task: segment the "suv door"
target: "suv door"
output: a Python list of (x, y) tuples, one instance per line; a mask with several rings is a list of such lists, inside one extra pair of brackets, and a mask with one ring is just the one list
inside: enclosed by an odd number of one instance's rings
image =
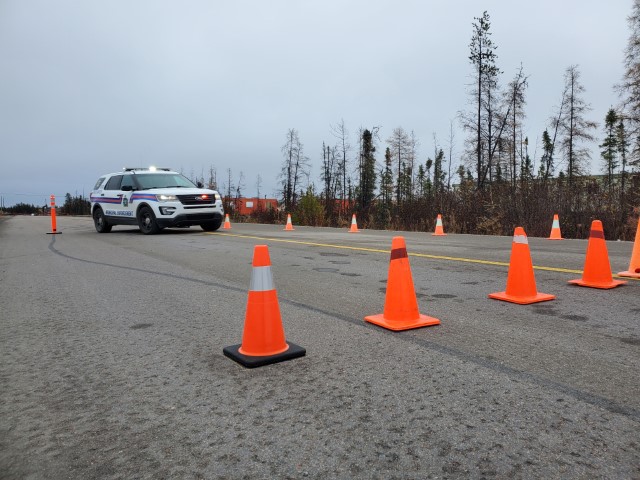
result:
[(106, 217), (120, 217), (122, 209), (122, 196), (123, 192), (120, 191), (123, 175), (113, 175), (107, 182), (98, 200), (101, 204)]
[(119, 195), (121, 196), (121, 200), (119, 216), (124, 217), (131, 218), (135, 217), (134, 207), (131, 203), (131, 198), (133, 194), (137, 187), (135, 180), (134, 175), (124, 175), (121, 182)]

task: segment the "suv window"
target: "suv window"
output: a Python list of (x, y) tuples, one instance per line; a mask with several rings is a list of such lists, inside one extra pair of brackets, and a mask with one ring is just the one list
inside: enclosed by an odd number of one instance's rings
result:
[(121, 189), (125, 186), (130, 186), (134, 189), (137, 187), (134, 181), (134, 179), (132, 175), (126, 175), (122, 177), (122, 182), (120, 187)]
[(104, 189), (107, 190), (120, 190), (120, 186), (122, 179), (123, 175), (114, 175), (114, 176), (110, 178), (106, 185)]
[(95, 185), (93, 189), (96, 190), (98, 190), (100, 186), (101, 186), (104, 181), (106, 177), (102, 176), (104, 177), (101, 177), (97, 180)]
[(145, 173), (143, 174), (136, 174), (136, 179), (141, 189), (163, 188), (174, 187), (197, 188), (192, 182), (185, 177), (179, 174), (161, 174)]

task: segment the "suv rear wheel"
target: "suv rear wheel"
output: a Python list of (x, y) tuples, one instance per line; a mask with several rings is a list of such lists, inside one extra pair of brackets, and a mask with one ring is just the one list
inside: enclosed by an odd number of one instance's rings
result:
[(138, 221), (139, 227), (142, 233), (146, 235), (158, 233), (161, 230), (156, 221), (156, 217), (151, 208), (147, 206), (140, 207), (138, 214)]
[(98, 233), (107, 233), (111, 231), (112, 227), (106, 220), (103, 212), (101, 208), (97, 207), (93, 213), (93, 217), (95, 228)]

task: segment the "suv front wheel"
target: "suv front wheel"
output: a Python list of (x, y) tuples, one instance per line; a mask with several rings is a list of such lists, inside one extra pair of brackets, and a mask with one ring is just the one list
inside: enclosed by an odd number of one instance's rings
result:
[(151, 208), (147, 206), (140, 207), (138, 214), (138, 221), (139, 227), (142, 233), (146, 235), (158, 233), (161, 230), (156, 221), (156, 217)]
[(210, 231), (215, 231), (219, 229), (222, 222), (221, 218), (213, 221), (200, 224), (201, 228), (205, 231), (209, 232)]

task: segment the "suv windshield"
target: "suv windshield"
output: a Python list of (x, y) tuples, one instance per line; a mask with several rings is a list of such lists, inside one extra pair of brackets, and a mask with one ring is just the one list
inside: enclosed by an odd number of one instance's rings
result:
[(198, 188), (192, 182), (182, 175), (176, 174), (161, 174), (145, 173), (143, 174), (137, 174), (134, 176), (138, 184), (140, 189), (147, 189), (160, 188), (175, 187)]

